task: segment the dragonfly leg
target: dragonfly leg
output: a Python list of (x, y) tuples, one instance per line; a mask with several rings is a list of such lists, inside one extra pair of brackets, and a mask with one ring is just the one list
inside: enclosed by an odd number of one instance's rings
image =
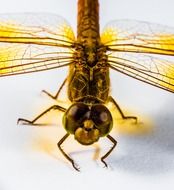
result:
[(109, 102), (113, 103), (119, 112), (122, 118), (122, 119), (127, 120), (127, 119), (131, 119), (135, 121), (136, 124), (137, 122), (137, 117), (135, 116), (125, 116), (123, 112), (120, 107), (114, 99), (113, 97), (109, 96), (108, 101)]
[(110, 149), (105, 155), (101, 157), (101, 161), (104, 163), (105, 167), (108, 167), (107, 163), (103, 160), (109, 156), (109, 155), (113, 150), (116, 146), (117, 145), (117, 141), (112, 137), (113, 136), (107, 135), (107, 137), (113, 144), (113, 145)]
[(43, 94), (44, 93), (53, 99), (57, 99), (62, 89), (67, 81), (67, 78), (65, 78), (65, 80), (63, 82), (55, 95), (50, 94), (50, 93), (45, 90), (42, 90)]
[(61, 152), (69, 162), (71, 162), (72, 165), (75, 170), (80, 171), (79, 167), (75, 164), (74, 160), (67, 155), (64, 151), (61, 146), (66, 139), (67, 139), (70, 134), (67, 133), (64, 137), (63, 135), (63, 137), (57, 144), (58, 147)]
[(35, 122), (39, 119), (44, 115), (50, 111), (53, 110), (58, 110), (64, 112), (66, 111), (66, 109), (58, 105), (54, 105), (52, 106), (40, 114), (35, 118), (32, 120), (31, 121), (26, 119), (20, 118), (18, 119), (17, 124), (18, 124), (22, 122), (22, 124), (28, 124), (35, 125)]

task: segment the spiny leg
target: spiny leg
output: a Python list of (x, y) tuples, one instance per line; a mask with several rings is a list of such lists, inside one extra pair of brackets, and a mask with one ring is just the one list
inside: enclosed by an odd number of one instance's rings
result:
[(67, 133), (64, 137), (63, 135), (63, 137), (57, 144), (58, 147), (61, 152), (65, 157), (68, 161), (70, 161), (72, 165), (75, 170), (80, 171), (80, 170), (75, 163), (73, 159), (68, 156), (64, 151), (61, 146), (63, 142), (67, 139), (70, 134)]
[(113, 150), (116, 146), (117, 145), (117, 141), (112, 137), (113, 136), (107, 135), (107, 137), (113, 144), (113, 145), (109, 151), (103, 156), (101, 157), (101, 161), (104, 163), (105, 167), (108, 167), (107, 163), (103, 160), (109, 156), (109, 155)]
[(19, 124), (19, 122), (24, 122), (21, 124), (29, 124), (34, 125), (35, 122), (48, 112), (52, 110), (58, 110), (64, 112), (66, 111), (66, 109), (58, 105), (54, 105), (52, 106), (40, 114), (35, 118), (31, 121), (26, 119), (20, 118), (18, 119), (17, 124)]
[(46, 94), (50, 97), (55, 100), (57, 99), (62, 89), (67, 81), (67, 78), (65, 78), (65, 79), (61, 85), (57, 92), (54, 96), (45, 90), (42, 90), (42, 92)]
[(135, 123), (137, 123), (137, 117), (135, 116), (125, 116), (123, 112), (120, 107), (114, 99), (113, 97), (109, 96), (108, 101), (114, 104), (117, 109), (119, 112), (122, 118), (122, 119), (127, 120), (127, 119), (131, 119), (135, 120)]

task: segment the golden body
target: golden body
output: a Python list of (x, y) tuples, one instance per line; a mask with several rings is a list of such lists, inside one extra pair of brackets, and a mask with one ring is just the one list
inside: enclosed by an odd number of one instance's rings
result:
[(109, 68), (146, 83), (170, 92), (174, 93), (174, 62), (160, 58), (163, 56), (174, 56), (174, 29), (169, 27), (144, 22), (123, 20), (121, 21), (115, 21), (106, 27), (101, 35), (99, 27), (99, 5), (98, 0), (78, 0), (77, 31), (76, 38), (69, 24), (60, 17), (55, 15), (35, 14), (30, 14), (18, 15), (0, 15), (0, 77), (30, 73), (69, 66), (69, 73), (65, 80), (54, 97), (46, 91), (43, 91), (52, 98), (57, 99), (62, 88), (67, 81), (68, 85), (68, 97), (72, 104), (68, 109), (58, 105), (53, 105), (31, 121), (19, 118), (18, 122), (33, 125), (45, 114), (51, 110), (56, 110), (64, 112), (63, 123), (66, 133), (58, 143), (58, 147), (67, 160), (73, 165), (74, 169), (79, 170), (73, 159), (63, 150), (61, 146), (64, 141), (71, 135), (82, 145), (90, 145), (96, 142), (102, 137), (107, 137), (114, 145), (101, 158), (102, 163), (106, 166), (105, 158), (112, 152), (118, 142), (110, 135), (113, 125), (112, 115), (106, 106), (108, 102), (112, 103), (119, 112), (123, 119), (132, 119), (136, 122), (138, 118), (130, 116), (125, 116), (115, 100), (109, 95), (110, 87)]
[(68, 97), (73, 102), (82, 101), (90, 103), (91, 100), (94, 103), (100, 102), (105, 103), (107, 100), (109, 92), (110, 81), (109, 74), (109, 66), (107, 62), (106, 48), (102, 44), (100, 39), (99, 26), (99, 10), (98, 0), (78, 0), (78, 14), (77, 37), (77, 41), (75, 44), (74, 63), (75, 64), (71, 66), (69, 74)]

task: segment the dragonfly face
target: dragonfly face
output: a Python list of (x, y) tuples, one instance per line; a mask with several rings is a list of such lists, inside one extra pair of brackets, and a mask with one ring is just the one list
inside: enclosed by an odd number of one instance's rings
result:
[(68, 133), (73, 134), (76, 140), (81, 144), (85, 145), (89, 145), (94, 143), (100, 139), (98, 138), (105, 136), (111, 131), (113, 123), (113, 120), (110, 112), (104, 105), (100, 104), (88, 105), (84, 103), (74, 103), (65, 113), (63, 119), (63, 123), (65, 128)]

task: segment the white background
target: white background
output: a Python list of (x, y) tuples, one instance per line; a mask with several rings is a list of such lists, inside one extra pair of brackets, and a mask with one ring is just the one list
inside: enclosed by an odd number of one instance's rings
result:
[[(58, 127), (49, 127), (37, 128), (30, 126), (16, 126), (17, 118), (22, 117), (31, 119), (50, 105), (55, 104), (48, 97), (39, 95), (43, 88), (55, 93), (67, 72), (54, 70), (46, 72), (0, 79), (0, 154), (0, 190), (36, 190), (40, 189), (44, 190), (65, 189), (114, 189), (164, 189), (168, 190), (174, 188), (174, 95), (134, 80), (116, 73), (111, 75), (112, 83), (112, 93), (123, 108), (128, 108), (130, 114), (143, 116), (140, 120), (144, 117), (148, 118), (152, 121), (153, 125), (151, 132), (141, 135), (136, 135), (118, 132), (120, 130), (113, 130), (112, 135), (118, 140), (118, 146), (107, 160), (111, 168), (107, 169), (102, 169), (103, 165), (97, 159), (97, 162), (92, 159), (96, 146), (84, 148), (80, 146), (71, 138), (65, 143), (64, 148), (69, 152), (73, 152), (72, 156), (78, 162), (81, 167), (81, 173), (77, 173), (59, 152), (56, 146), (57, 141), (66, 133), (61, 126), (60, 114), (55, 113), (54, 116), (59, 122)], [(142, 20), (169, 25), (174, 27), (174, 0), (107, 0), (100, 0), (100, 9), (101, 27), (109, 21), (116, 19), (128, 18), (131, 19)], [(0, 0), (0, 13), (17, 12), (46, 12), (55, 13), (60, 15), (67, 19), (74, 29), (76, 25), (76, 0)], [(110, 142), (102, 140), (97, 147), (105, 150), (110, 147)]]

